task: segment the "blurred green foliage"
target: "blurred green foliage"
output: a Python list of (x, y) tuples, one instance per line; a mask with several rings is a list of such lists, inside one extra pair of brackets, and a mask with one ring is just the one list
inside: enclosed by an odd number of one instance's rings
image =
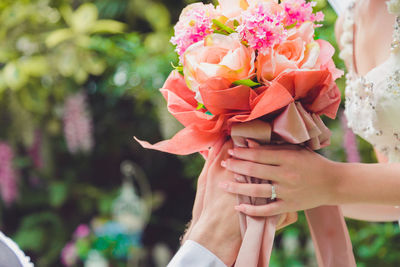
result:
[[(177, 58), (169, 41), (172, 32), (172, 26), (176, 21), (182, 8), (193, 1), (153, 0), (2, 0), (0, 4), (0, 91), (0, 140), (11, 144), (16, 154), (14, 165), (18, 169), (20, 197), (13, 206), (0, 205), (1, 230), (12, 237), (33, 259), (37, 266), (61, 266), (59, 258), (61, 250), (78, 224), (88, 222), (95, 216), (109, 216), (112, 202), (116, 196), (121, 184), (119, 165), (123, 160), (129, 159), (139, 164), (145, 171), (154, 190), (164, 194), (165, 200), (161, 208), (154, 211), (149, 225), (144, 233), (143, 244), (149, 252), (145, 266), (155, 265), (151, 255), (152, 248), (159, 242), (167, 243), (173, 249), (177, 249), (179, 236), (190, 218), (196, 179), (204, 162), (199, 155), (178, 157), (141, 149), (131, 138), (135, 135), (153, 142), (169, 137), (179, 129), (178, 123), (169, 115), (158, 91), (171, 69), (170, 62), (177, 62)], [(359, 266), (398, 266), (400, 262), (400, 231), (398, 225), (360, 222), (347, 220)], [(86, 92), (94, 124), (95, 147), (90, 154), (72, 154), (68, 152), (62, 129), (63, 104), (66, 98), (76, 92)], [(304, 216), (300, 215), (299, 221), (278, 234), (271, 266), (316, 266)], [(340, 124), (338, 120), (327, 122), (333, 131), (332, 145), (323, 152), (329, 158), (340, 161), (346, 161)], [(325, 11), (326, 19), (323, 27), (318, 29), (317, 36), (335, 44), (334, 30), (335, 14), (325, 0), (318, 0), (317, 8)], [(28, 152), (33, 143), (38, 130), (42, 137), (40, 152), (44, 162), (44, 168), (36, 167)], [(364, 162), (375, 161), (371, 147), (364, 141), (358, 140)], [(344, 68), (343, 63), (335, 55), (335, 60), (339, 67)], [(344, 82), (342, 78), (338, 83), (343, 90)]]

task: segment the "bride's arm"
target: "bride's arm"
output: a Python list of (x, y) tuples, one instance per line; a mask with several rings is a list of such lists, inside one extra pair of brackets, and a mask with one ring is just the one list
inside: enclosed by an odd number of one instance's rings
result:
[[(364, 204), (344, 204), (340, 206), (344, 215), (344, 216), (352, 219), (370, 221), (395, 221), (400, 219), (400, 209), (393, 206), (384, 205)], [(344, 16), (339, 16), (336, 22), (335, 27), (335, 33), (337, 40), (339, 47), (341, 43), (340, 40), (342, 33)], [(380, 163), (387, 163), (387, 158), (375, 150), (377, 158)]]
[[(323, 205), (350, 205), (359, 207), (351, 214), (347, 214), (349, 210), (345, 208), (346, 214), (363, 219), (380, 220), (397, 220), (400, 216), (400, 211), (391, 207), (400, 205), (400, 163), (393, 163), (369, 164), (333, 162), (312, 151), (293, 147), (275, 146), (266, 146), (254, 149), (235, 148), (231, 153), (234, 159), (228, 159), (224, 165), (230, 170), (240, 175), (244, 175), (272, 181), (279, 200), (270, 204), (261, 206), (242, 205), (237, 209), (251, 216), (267, 216), (279, 214), (290, 211), (304, 210)], [(233, 182), (223, 186), (227, 191), (249, 196), (264, 197), (271, 197), (271, 184), (247, 185)], [(378, 207), (378, 205), (387, 206), (388, 214)], [(366, 209), (375, 206), (373, 210), (363, 211), (360, 204)]]
[[(373, 221), (391, 221), (400, 220), (400, 209), (395, 206), (378, 205), (368, 204), (348, 204), (341, 206), (343, 215), (349, 218), (360, 220)], [(386, 163), (388, 162), (387, 158), (376, 150), (375, 151), (377, 158), (380, 163)]]
[(365, 204), (349, 204), (347, 205), (342, 205), (341, 208), (344, 216), (348, 218), (359, 220), (370, 221), (375, 222), (398, 221), (400, 218), (400, 209), (394, 206)]

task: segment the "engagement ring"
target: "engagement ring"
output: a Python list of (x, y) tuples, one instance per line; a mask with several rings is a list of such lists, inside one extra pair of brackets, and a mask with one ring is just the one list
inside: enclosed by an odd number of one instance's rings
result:
[(271, 195), (271, 199), (273, 202), (276, 198), (277, 197), (275, 187), (273, 184), (271, 188), (272, 193)]

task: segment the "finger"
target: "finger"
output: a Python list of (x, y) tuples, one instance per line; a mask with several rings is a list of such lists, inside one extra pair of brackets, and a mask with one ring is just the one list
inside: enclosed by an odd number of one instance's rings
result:
[(288, 215), (287, 213), (283, 213), (285, 214), (281, 214), (279, 218), (278, 223), (276, 225), (276, 230), (279, 230), (283, 228)]
[(302, 145), (292, 144), (266, 144), (268, 145), (263, 145), (259, 147), (259, 149), (272, 150), (300, 150), (304, 147)]
[(254, 148), (235, 148), (228, 151), (229, 154), (234, 157), (240, 159), (254, 162), (263, 164), (276, 165), (281, 165), (287, 158), (288, 153), (295, 150), (299, 150), (299, 146), (289, 145), (270, 145)]
[(297, 212), (293, 212), (295, 213), (286, 213), (285, 215), (281, 215), (283, 216), (281, 221), (279, 223), (276, 230), (279, 230), (292, 224), (296, 222), (298, 218)]
[(258, 184), (242, 183), (228, 182), (224, 182), (219, 184), (219, 187), (228, 192), (232, 193), (246, 196), (257, 197), (270, 198), (272, 194), (271, 185), (269, 184)]
[(271, 216), (280, 214), (285, 213), (285, 209), (284, 201), (280, 200), (264, 205), (257, 205), (241, 204), (235, 207), (236, 210), (250, 216), (261, 217)]
[(280, 178), (280, 167), (278, 166), (267, 165), (246, 161), (231, 158), (226, 160), (227, 161), (222, 162), (222, 166), (227, 168), (230, 171), (239, 174), (243, 175), (257, 178), (265, 180), (271, 180), (279, 182)]

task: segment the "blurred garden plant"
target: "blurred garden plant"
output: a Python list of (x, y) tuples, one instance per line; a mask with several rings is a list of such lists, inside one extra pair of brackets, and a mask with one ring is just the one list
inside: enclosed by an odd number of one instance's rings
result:
[[(95, 215), (110, 216), (111, 204), (121, 185), (119, 174), (119, 163), (127, 158), (144, 160), (143, 166), (151, 161), (129, 146), (133, 127), (139, 132), (154, 128), (155, 134), (159, 134), (153, 104), (158, 101), (151, 98), (154, 90), (165, 77), (167, 70), (158, 67), (168, 65), (173, 59), (172, 47), (157, 47), (158, 38), (167, 39), (171, 30), (169, 12), (162, 3), (142, 0), (128, 1), (89, 1), (45, 0), (6, 0), (0, 2), (0, 127), (0, 195), (3, 202), (0, 206), (1, 230), (12, 236), (33, 259), (37, 266), (60, 266), (60, 254), (77, 224), (91, 220)], [(109, 134), (110, 138), (94, 147), (96, 136), (102, 139)], [(146, 6), (146, 13), (137, 9)], [(141, 122), (143, 127), (135, 127)]]
[[(162, 207), (154, 212), (140, 242), (148, 252), (145, 266), (154, 266), (151, 250), (160, 240), (176, 250), (179, 237), (190, 217), (194, 194), (193, 185), (204, 162), (198, 155), (182, 158), (141, 150), (132, 140), (132, 136), (146, 137), (150, 142), (171, 137), (179, 128), (168, 116), (157, 91), (171, 70), (170, 63), (179, 64), (172, 46), (166, 45), (173, 34), (171, 22), (177, 22), (179, 11), (191, 1), (173, 0), (1, 0), (0, 6), (0, 229), (13, 238), (38, 266), (62, 266), (60, 254), (79, 224), (88, 224), (94, 217), (109, 217), (112, 212), (112, 203), (121, 187), (120, 163), (128, 158), (144, 168), (153, 189), (164, 192), (166, 198)], [(400, 259), (400, 228), (392, 224), (372, 224), (350, 221), (349, 226), (359, 266), (376, 266), (383, 262), (388, 266), (398, 266)], [(278, 250), (274, 253), (272, 266), (313, 266), (305, 219), (301, 216), (300, 222), (277, 237)], [(318, 36), (334, 43), (333, 29), (336, 16), (325, 0), (319, 0), (316, 9), (325, 12), (324, 27), (318, 29)], [(343, 136), (339, 120), (330, 125), (334, 133), (331, 147), (323, 153), (336, 160), (346, 160), (345, 151), (342, 147)], [(365, 162), (374, 161), (372, 148), (358, 138), (361, 159)], [(343, 63), (336, 59), (336, 64), (343, 67)]]

